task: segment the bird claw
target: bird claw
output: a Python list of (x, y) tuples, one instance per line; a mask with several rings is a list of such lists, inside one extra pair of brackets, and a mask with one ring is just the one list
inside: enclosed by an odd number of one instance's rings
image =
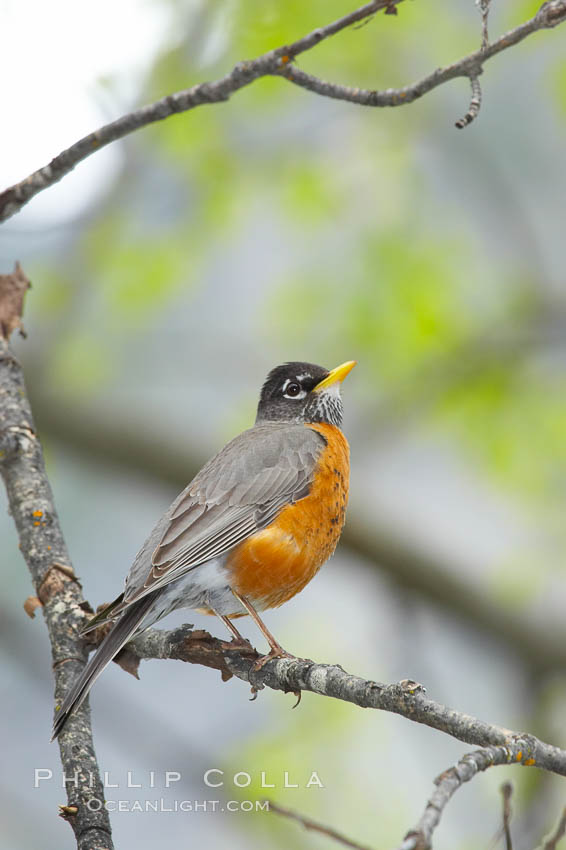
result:
[(288, 658), (296, 661), (296, 657), (278, 645), (273, 647), (272, 647), (269, 653), (257, 659), (252, 666), (252, 671), (257, 672), (262, 669), (265, 664), (272, 660), (282, 658)]

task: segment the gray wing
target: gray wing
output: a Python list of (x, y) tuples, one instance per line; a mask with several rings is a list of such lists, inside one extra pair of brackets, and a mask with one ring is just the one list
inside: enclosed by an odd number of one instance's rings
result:
[(284, 506), (306, 496), (310, 488), (316, 464), (325, 442), (321, 434), (301, 424), (277, 423), (258, 424), (235, 438), (207, 463), (166, 512), (140, 551), (127, 578), (122, 607), (171, 582), (210, 559), (219, 557), (257, 531), (269, 525)]

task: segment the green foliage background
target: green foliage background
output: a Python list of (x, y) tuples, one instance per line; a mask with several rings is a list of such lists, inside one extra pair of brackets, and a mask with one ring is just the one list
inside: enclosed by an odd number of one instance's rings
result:
[[(271, 267), (266, 285), (269, 297), (257, 305), (257, 334), (275, 335), (283, 349), (316, 345), (322, 360), (333, 360), (338, 335), (341, 350), (354, 351), (383, 395), (410, 394), (425, 373), (458, 370), (462, 350), (490, 338), (518, 333), (549, 307), (536, 274), (524, 268), (522, 246), (506, 261), (482, 250), (481, 217), (475, 216), (476, 232), (470, 232), (470, 210), (434, 196), (418, 155), (440, 131), (446, 146), (471, 149), (470, 135), (483, 133), (481, 124), (460, 135), (451, 130), (453, 103), (465, 106), (466, 94), (463, 80), (403, 110), (376, 111), (313, 103), (313, 97), (278, 80), (261, 80), (225, 105), (170, 119), (127, 142), (141, 162), (174, 182), (179, 205), (162, 223), (146, 204), (134, 210), (129, 174), (73, 248), (98, 312), (117, 326), (155, 322), (155, 311), (190, 287), (199, 287), (199, 271), (217, 244), (238, 239), (260, 209), (269, 212), (287, 245), (308, 240), (318, 247), (297, 268), (290, 256), (285, 268)], [(563, 374), (542, 374), (521, 356), (498, 357), (439, 394), (428, 413), (436, 427), (453, 434), (501, 485), (519, 489), (523, 499), (543, 498), (562, 486), (555, 473), (565, 461)], [(477, 14), (472, 4), (444, 8), (431, 28), (429, 6), (412, 1), (400, 7), (398, 17), (378, 17), (363, 28), (351, 28), (300, 59), (301, 66), (324, 77), (366, 87), (397, 85), (473, 49), (477, 41)], [(293, 39), (350, 8), (343, 2), (284, 3), (260, 2), (200, 11), (204, 26), (218, 27), (226, 44), (215, 62), (204, 65), (198, 49), (182, 44), (164, 48), (139, 99), (146, 102), (204, 77), (215, 78), (242, 57), (252, 56)], [(74, 322), (73, 335), (52, 352), (56, 377), (81, 387), (105, 377), (96, 339)], [(540, 58), (550, 85), (546, 98), (564, 102), (564, 66), (553, 61), (552, 45), (538, 37), (486, 67), (486, 91), (503, 66)], [(35, 306), (60, 315), (73, 301), (75, 276), (41, 268), (42, 284)], [(492, 30), (508, 29), (536, 11), (537, 3), (507, 4), (493, 11)], [(312, 134), (297, 145), (289, 144), (289, 124), (313, 112)], [(185, 3), (171, 3), (172, 33), (192, 22)], [(540, 453), (523, 451), (533, 433), (540, 436)]]

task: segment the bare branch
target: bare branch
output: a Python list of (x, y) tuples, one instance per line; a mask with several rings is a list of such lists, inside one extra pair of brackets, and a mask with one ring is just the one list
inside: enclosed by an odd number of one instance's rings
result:
[[(399, 850), (426, 850), (447, 804), (457, 789), (479, 772), (496, 765), (513, 765), (532, 766), (566, 776), (566, 752), (525, 733), (517, 733), (455, 710), (426, 698), (423, 686), (411, 680), (388, 684), (362, 679), (348, 673), (338, 665), (319, 664), (309, 660), (286, 658), (271, 660), (258, 670), (253, 666), (260, 655), (254, 649), (242, 650), (241, 645), (218, 640), (203, 630), (193, 631), (190, 626), (182, 626), (172, 630), (149, 629), (128, 644), (126, 650), (130, 656), (139, 659), (175, 659), (219, 669), (225, 681), (233, 675), (251, 684), (255, 693), (266, 687), (285, 692), (309, 691), (323, 696), (343, 700), (361, 707), (392, 712), (445, 733), (460, 740), (483, 748), (467, 754), (456, 764), (441, 774), (435, 781), (436, 787), (416, 827), (407, 834)], [(301, 823), (308, 829), (314, 829), (350, 847), (359, 848), (358, 844), (329, 828), (269, 802), (274, 810)], [(510, 813), (507, 805), (503, 821), (508, 825)], [(95, 633), (94, 645), (104, 637)], [(544, 850), (551, 850), (555, 845), (549, 844)]]
[(481, 45), (482, 51), (486, 49), (489, 43), (488, 22), (490, 4), (490, 0), (475, 0), (480, 9), (482, 20), (482, 40)]
[(513, 46), (535, 32), (554, 27), (566, 21), (566, 0), (547, 0), (533, 18), (505, 34), (493, 43), (463, 58), (450, 66), (439, 68), (418, 82), (402, 88), (379, 91), (354, 88), (324, 81), (297, 68), (292, 62), (295, 58), (330, 36), (383, 10), (391, 14), (402, 0), (375, 0), (327, 26), (316, 30), (288, 46), (283, 46), (252, 60), (238, 63), (231, 72), (219, 80), (200, 84), (165, 97), (154, 103), (134, 111), (88, 135), (57, 156), (46, 166), (31, 174), (25, 179), (0, 193), (0, 221), (6, 220), (17, 212), (37, 193), (59, 181), (79, 163), (94, 152), (144, 126), (199, 106), (228, 100), (232, 94), (262, 77), (270, 75), (280, 76), (297, 85), (320, 95), (346, 101), (364, 106), (382, 107), (409, 104), (447, 81), (460, 77), (478, 77), (484, 63), (497, 54)]
[(551, 0), (542, 5), (538, 12), (533, 18), (506, 33), (490, 45), (481, 48), (449, 66), (439, 68), (414, 84), (399, 89), (367, 90), (339, 85), (321, 80), (293, 66), (281, 69), (278, 73), (293, 83), (323, 96), (343, 100), (363, 106), (384, 107), (394, 107), (411, 103), (444, 83), (459, 77), (477, 78), (482, 72), (482, 65), (492, 57), (527, 38), (531, 34), (540, 30), (554, 27), (566, 20), (566, 0)]
[[(469, 781), (480, 772), (493, 766), (523, 763), (524, 749), (529, 746), (530, 735), (522, 740), (518, 737), (502, 746), (491, 746), (464, 755), (456, 765), (443, 772), (435, 780), (436, 788), (428, 801), (424, 812), (416, 827), (408, 832), (398, 850), (428, 850), (431, 846), (432, 835), (439, 823), (446, 806), (455, 792), (464, 783)], [(511, 850), (510, 845), (507, 845), (507, 850)]]
[(299, 823), (308, 831), (312, 831), (317, 832), (335, 841), (343, 846), (357, 850), (370, 850), (367, 846), (361, 845), (353, 841), (329, 827), (291, 810), (282, 807), (270, 800), (269, 801), (269, 811), (274, 812)]
[(225, 77), (213, 82), (205, 82), (167, 96), (152, 104), (133, 111), (89, 134), (58, 155), (47, 165), (31, 174), (25, 179), (0, 193), (0, 221), (6, 220), (17, 212), (36, 194), (59, 181), (79, 163), (96, 151), (144, 126), (203, 105), (227, 101), (231, 95), (259, 78), (276, 74), (297, 56), (344, 29), (375, 14), (380, 10), (393, 11), (402, 0), (373, 0), (360, 8), (288, 45), (268, 52), (253, 60), (240, 62)]
[(220, 670), (224, 666), (229, 673), (251, 684), (257, 692), (265, 687), (285, 692), (308, 691), (321, 695), (346, 701), (364, 708), (371, 708), (391, 712), (438, 730), (466, 743), (484, 747), (497, 746), (508, 747), (518, 740), (522, 745), (513, 750), (515, 760), (523, 765), (540, 767), (551, 772), (566, 776), (566, 751), (543, 742), (533, 736), (521, 734), (483, 721), (425, 698), (423, 686), (411, 680), (404, 680), (396, 684), (385, 684), (353, 676), (338, 665), (321, 664), (305, 659), (285, 658), (269, 661), (259, 670), (253, 670), (253, 664), (261, 656), (255, 651), (242, 652), (239, 647), (213, 637), (204, 631), (193, 632), (187, 625), (172, 630), (148, 629), (126, 646), (141, 659), (170, 658), (197, 663)]
[[(251, 684), (255, 693), (265, 687), (286, 692), (309, 691), (320, 695), (343, 700), (362, 707), (388, 711), (446, 733), (460, 740), (483, 748), (465, 755), (457, 764), (440, 775), (435, 781), (436, 787), (417, 826), (408, 833), (398, 850), (425, 850), (448, 802), (457, 789), (479, 772), (496, 765), (511, 765), (534, 766), (566, 777), (566, 751), (543, 742), (533, 736), (490, 724), (426, 698), (422, 685), (410, 680), (404, 680), (396, 684), (387, 684), (361, 679), (346, 672), (338, 665), (327, 665), (301, 659), (286, 658), (269, 661), (258, 671), (253, 668), (259, 654), (254, 651), (242, 652), (240, 646), (222, 641), (201, 630), (193, 632), (188, 625), (170, 631), (149, 629), (126, 646), (128, 652), (140, 659), (171, 658), (220, 669), (224, 680), (228, 678), (227, 672)], [(284, 813), (306, 825), (307, 819), (290, 812)], [(337, 840), (350, 841), (342, 836), (330, 835)], [(326, 826), (318, 830), (331, 832)]]
[[(55, 698), (58, 703), (86, 662), (87, 654), (78, 634), (78, 625), (84, 621), (84, 604), (80, 586), (73, 572), (59, 523), (50, 486), (45, 471), (41, 446), (36, 434), (25, 390), (21, 367), (10, 351), (7, 340), (0, 334), (0, 472), (6, 488), (11, 512), (18, 530), (21, 551), (28, 565), (47, 626), (51, 646), (55, 679)], [(105, 799), (92, 739), (89, 705), (82, 707), (72, 719), (59, 742), (64, 775), (70, 780), (66, 784), (68, 805), (62, 812), (73, 828), (79, 850), (113, 850), (108, 813), (91, 802)], [(15, 303), (7, 304), (10, 288), (4, 288), (0, 301), (0, 314), (9, 315)], [(89, 782), (72, 782), (75, 777), (89, 777)], [(20, 269), (19, 277), (25, 278)], [(21, 315), (21, 307), (15, 313)]]

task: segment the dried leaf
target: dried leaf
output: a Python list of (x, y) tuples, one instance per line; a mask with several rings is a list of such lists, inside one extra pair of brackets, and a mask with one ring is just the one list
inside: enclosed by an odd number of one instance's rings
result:
[(9, 339), (14, 330), (19, 329), (21, 334), (25, 336), (21, 319), (23, 311), (25, 292), (32, 286), (17, 261), (13, 273), (6, 275), (0, 275), (0, 333), (5, 340)]
[(31, 619), (35, 618), (35, 611), (38, 607), (42, 607), (42, 603), (37, 596), (29, 596), (25, 601), (23, 606), (26, 613)]

